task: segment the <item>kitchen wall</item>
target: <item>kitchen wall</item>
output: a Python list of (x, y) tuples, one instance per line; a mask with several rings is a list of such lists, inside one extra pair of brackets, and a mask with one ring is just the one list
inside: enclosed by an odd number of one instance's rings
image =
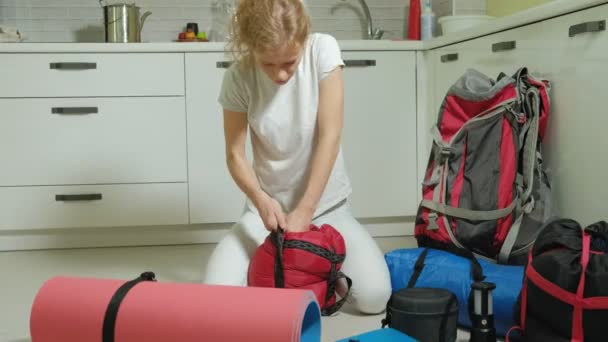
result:
[[(0, 25), (15, 26), (26, 35), (28, 42), (77, 42), (103, 41), (102, 12), (98, 0), (0, 0)], [(221, 0), (132, 0), (142, 7), (153, 12), (146, 23), (143, 35), (144, 41), (170, 41), (176, 38), (178, 32), (182, 30), (187, 22), (198, 22), (200, 30), (209, 32), (213, 40), (219, 39), (215, 31), (220, 33), (224, 16), (219, 5)], [(362, 39), (366, 30), (364, 16), (358, 1), (354, 0), (305, 0), (308, 6), (313, 19), (314, 31), (331, 33), (339, 39)], [(376, 26), (383, 28), (386, 32), (384, 38), (403, 38), (406, 34), (409, 0), (367, 0)], [(484, 14), (486, 0), (457, 0), (458, 13)], [(433, 8), (438, 16), (449, 14), (451, 10), (451, 0), (433, 0)], [(112, 4), (117, 1), (107, 1)]]
[(497, 17), (510, 15), (542, 4), (547, 3), (554, 0), (493, 0), (492, 0), (487, 0), (488, 2), (487, 7), (488, 15), (497, 16)]

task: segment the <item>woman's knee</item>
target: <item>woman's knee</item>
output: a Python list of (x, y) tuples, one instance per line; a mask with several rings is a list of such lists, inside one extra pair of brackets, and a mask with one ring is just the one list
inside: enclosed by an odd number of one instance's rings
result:
[(385, 310), (392, 291), (390, 286), (384, 286), (384, 284), (379, 284), (376, 286), (367, 286), (358, 290), (354, 297), (354, 303), (357, 310), (364, 314), (380, 314)]

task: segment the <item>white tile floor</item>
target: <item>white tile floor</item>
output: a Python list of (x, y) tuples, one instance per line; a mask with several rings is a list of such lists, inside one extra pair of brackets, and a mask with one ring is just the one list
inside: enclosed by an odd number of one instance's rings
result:
[[(207, 259), (215, 245), (201, 245), (117, 248), (77, 249), (11, 252), (0, 252), (0, 342), (29, 342), (29, 313), (32, 302), (40, 286), (48, 279), (57, 275), (92, 277), (106, 277), (124, 279), (132, 279), (145, 270), (151, 270), (155, 272), (159, 281), (199, 282)], [(322, 341), (329, 342), (379, 328), (382, 315), (372, 316), (362, 316), (355, 314), (345, 306), (342, 312), (333, 317), (324, 317), (322, 324)], [(410, 238), (380, 238), (376, 240), (384, 252), (397, 248), (414, 247), (416, 242)], [(468, 333), (459, 330), (459, 342), (468, 341)]]

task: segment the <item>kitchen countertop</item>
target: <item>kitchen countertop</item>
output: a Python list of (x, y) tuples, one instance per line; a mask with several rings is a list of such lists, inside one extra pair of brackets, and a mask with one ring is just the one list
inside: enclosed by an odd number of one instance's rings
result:
[(424, 50), (428, 50), (438, 48), (487, 35), (499, 32), (566, 14), (588, 8), (604, 4), (608, 4), (608, 0), (556, 0), (509, 16), (497, 18), (485, 24), (479, 25), (469, 30), (463, 31), (446, 36), (438, 37), (430, 41), (424, 43)]
[[(468, 30), (440, 37), (424, 42), (419, 41), (369, 40), (340, 40), (339, 44), (343, 50), (352, 51), (420, 51), (438, 48), (517, 27), (583, 9), (603, 4), (608, 4), (608, 0), (558, 0), (509, 16), (496, 19)], [(23, 43), (0, 43), (0, 53), (105, 53), (128, 52), (136, 53), (143, 52), (224, 52), (225, 44), (221, 42), (193, 43), (167, 42), (131, 43), (127, 44), (113, 43), (47, 43), (25, 42)]]

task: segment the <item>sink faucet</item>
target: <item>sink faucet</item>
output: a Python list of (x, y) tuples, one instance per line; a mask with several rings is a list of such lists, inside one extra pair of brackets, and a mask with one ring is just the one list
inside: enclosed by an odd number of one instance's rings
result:
[[(373, 22), (369, 8), (365, 1), (366, 0), (359, 0), (360, 3), (363, 9), (364, 13), (366, 17), (368, 29), (367, 27), (367, 39), (372, 40), (379, 40), (382, 38), (384, 31), (380, 29), (376, 28), (375, 30), (373, 27)], [(341, 0), (344, 1), (348, 1), (346, 0)]]

